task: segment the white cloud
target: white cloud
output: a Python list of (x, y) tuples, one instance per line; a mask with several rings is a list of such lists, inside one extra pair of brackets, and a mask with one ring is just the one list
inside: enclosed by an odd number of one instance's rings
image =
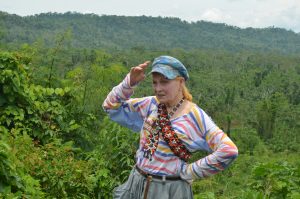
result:
[(280, 12), (276, 18), (278, 19), (276, 21), (279, 26), (285, 27), (289, 29), (289, 28), (297, 31), (300, 32), (300, 5), (296, 6), (292, 6), (285, 9)]
[(294, 30), (296, 32), (300, 32), (300, 1), (292, 0), (252, 0), (254, 1), (246, 0), (225, 0), (229, 3), (216, 6), (205, 10), (199, 17), (200, 19), (215, 22), (219, 22), (227, 24), (244, 28), (248, 27), (263, 28), (273, 26), (283, 28), (290, 30)]
[(213, 8), (205, 10), (203, 14), (199, 17), (203, 20), (215, 22), (222, 22), (231, 21), (231, 17), (232, 18), (230, 15), (223, 12), (220, 9), (216, 8)]

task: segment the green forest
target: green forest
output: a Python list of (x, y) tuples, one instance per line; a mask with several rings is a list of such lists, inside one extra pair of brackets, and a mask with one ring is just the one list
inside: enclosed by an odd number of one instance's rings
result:
[[(184, 63), (190, 74), (188, 86), (193, 96), (193, 101), (209, 114), (213, 119), (235, 143), (239, 150), (239, 156), (229, 168), (214, 176), (193, 182), (192, 186), (195, 199), (300, 199), (300, 34), (289, 30), (271, 27), (263, 29), (248, 28), (244, 29), (227, 25), (201, 21), (191, 23), (175, 18), (151, 17), (100, 16), (91, 14), (69, 13), (48, 13), (24, 17), (0, 12), (0, 198), (112, 198), (112, 189), (126, 180), (134, 164), (134, 157), (138, 142), (139, 135), (111, 121), (103, 111), (102, 104), (110, 90), (122, 80), (133, 66), (161, 55), (169, 55), (177, 58)], [(136, 88), (134, 97), (141, 97), (153, 93), (150, 76)], [(207, 155), (198, 151), (192, 157), (190, 163)]]

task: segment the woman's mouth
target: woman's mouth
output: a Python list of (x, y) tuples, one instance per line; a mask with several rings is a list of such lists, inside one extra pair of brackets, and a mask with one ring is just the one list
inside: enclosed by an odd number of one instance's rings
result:
[(159, 98), (162, 98), (166, 95), (158, 94), (157, 94), (158, 99)]

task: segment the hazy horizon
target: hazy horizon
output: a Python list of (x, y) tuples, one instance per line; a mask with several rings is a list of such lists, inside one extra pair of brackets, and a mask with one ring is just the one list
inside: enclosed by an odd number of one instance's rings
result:
[(298, 33), (300, 32), (300, 1), (294, 0), (213, 0), (209, 1), (197, 0), (188, 0), (184, 1), (176, 0), (154, 0), (150, 1), (136, 0), (121, 1), (115, 0), (66, 0), (62, 2), (58, 0), (45, 0), (41, 1), (35, 0), (12, 0), (8, 1), (4, 0), (0, 0), (1, 11), (11, 14), (16, 14), (20, 16), (26, 16), (50, 12), (55, 13), (77, 12), (83, 14), (109, 15), (126, 16), (133, 16), (172, 17), (179, 18), (188, 22), (207, 21), (217, 23), (221, 23), (242, 28), (252, 27), (253, 28), (263, 28), (272, 27), (283, 28), (287, 30), (291, 30)]

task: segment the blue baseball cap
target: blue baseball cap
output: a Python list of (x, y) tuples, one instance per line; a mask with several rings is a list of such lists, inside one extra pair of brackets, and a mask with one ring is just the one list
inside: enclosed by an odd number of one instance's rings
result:
[(152, 64), (152, 69), (150, 73), (156, 72), (161, 74), (165, 76), (168, 79), (174, 79), (179, 76), (183, 77), (186, 81), (189, 77), (188, 72), (186, 68), (180, 61), (173, 57), (169, 56), (161, 56), (156, 58), (155, 58)]

